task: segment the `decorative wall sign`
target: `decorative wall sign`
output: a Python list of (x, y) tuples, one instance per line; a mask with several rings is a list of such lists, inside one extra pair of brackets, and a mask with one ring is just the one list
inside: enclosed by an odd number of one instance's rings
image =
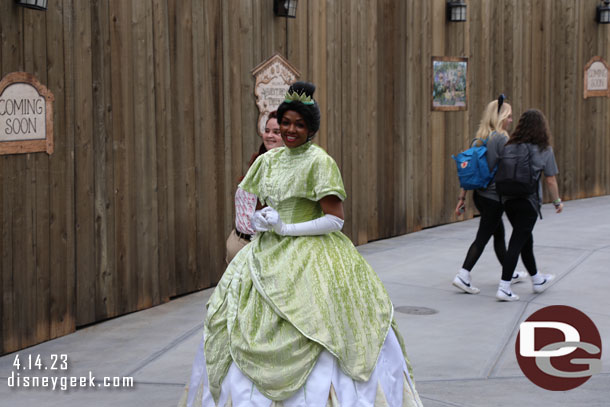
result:
[(584, 69), (584, 98), (593, 97), (610, 97), (610, 89), (608, 85), (608, 74), (609, 68), (607, 63), (599, 56), (594, 56), (587, 64)]
[(258, 127), (258, 133), (262, 136), (268, 115), (271, 111), (276, 110), (283, 100), (286, 92), (291, 84), (299, 78), (300, 74), (297, 69), (293, 66), (284, 58), (277, 53), (254, 68), (252, 73), (255, 78), (255, 89), (256, 103), (259, 110)]
[(31, 74), (23, 72), (13, 72), (4, 77), (0, 83), (0, 154), (13, 154), (37, 152), (46, 152), (51, 155), (53, 151), (53, 114), (52, 103), (54, 99), (53, 94)]
[(448, 111), (467, 110), (468, 96), (468, 84), (467, 69), (468, 59), (464, 57), (432, 57), (432, 110)]

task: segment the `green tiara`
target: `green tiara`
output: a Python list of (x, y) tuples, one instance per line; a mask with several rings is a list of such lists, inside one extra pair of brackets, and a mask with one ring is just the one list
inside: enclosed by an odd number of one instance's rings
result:
[(285, 100), (284, 101), (288, 103), (295, 101), (301, 102), (305, 105), (312, 105), (314, 104), (314, 100), (304, 92), (300, 94), (295, 91), (291, 92), (287, 92), (285, 96)]

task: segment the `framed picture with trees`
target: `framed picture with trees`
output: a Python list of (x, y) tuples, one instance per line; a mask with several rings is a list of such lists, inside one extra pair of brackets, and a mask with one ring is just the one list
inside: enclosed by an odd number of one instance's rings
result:
[(432, 105), (430, 109), (440, 111), (452, 111), (467, 110), (468, 100), (468, 58), (464, 57), (432, 57)]

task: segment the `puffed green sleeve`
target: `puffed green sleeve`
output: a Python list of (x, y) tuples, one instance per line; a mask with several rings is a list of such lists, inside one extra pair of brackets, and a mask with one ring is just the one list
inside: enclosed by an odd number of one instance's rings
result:
[(317, 157), (312, 166), (308, 178), (308, 183), (311, 187), (312, 195), (310, 199), (317, 201), (326, 196), (330, 195), (334, 195), (340, 198), (342, 201), (346, 199), (346, 194), (341, 174), (337, 164), (331, 156), (325, 154)]

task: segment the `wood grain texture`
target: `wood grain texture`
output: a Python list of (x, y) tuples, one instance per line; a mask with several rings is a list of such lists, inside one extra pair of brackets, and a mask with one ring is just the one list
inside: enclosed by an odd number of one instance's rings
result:
[(92, 38), (91, 15), (91, 5), (87, 2), (74, 2), (74, 18), (75, 24), (74, 37), (74, 54), (75, 136), (75, 198), (76, 232), (77, 302), (77, 324), (87, 324), (95, 321), (96, 307), (95, 297), (96, 291), (97, 272), (95, 264), (96, 253), (98, 249), (95, 245), (94, 233), (95, 223), (94, 208), (95, 178), (95, 155), (93, 149), (93, 102), (92, 53), (91, 42)]
[(168, 301), (170, 297), (176, 295), (175, 274), (175, 242), (173, 235), (175, 226), (173, 185), (172, 180), (173, 169), (172, 138), (172, 126), (171, 73), (169, 37), (169, 17), (167, 1), (162, 0), (153, 0), (154, 86), (154, 117), (156, 129), (156, 139), (157, 161), (156, 165), (157, 183), (159, 265), (159, 280), (160, 298), (162, 302)]
[[(2, 320), (3, 352), (9, 352), (14, 349), (20, 349), (29, 330), (20, 324), (20, 309), (24, 308), (20, 293), (24, 292), (23, 276), (26, 272), (22, 260), (26, 249), (19, 246), (24, 244), (22, 231), (25, 214), (25, 198), (19, 191), (25, 188), (20, 188), (24, 165), (25, 156), (2, 156), (3, 198), (3, 211), (2, 215), (3, 231), (2, 275), (3, 283), (3, 311)], [(17, 10), (8, 3), (2, 5), (2, 16), (8, 16), (9, 20), (1, 24), (3, 42), (2, 47), (2, 74), (24, 70), (24, 56), (22, 50), (19, 46), (22, 34), (22, 12)]]
[[(49, 264), (50, 255), (49, 248), (49, 187), (49, 154), (31, 154), (32, 173), (28, 175), (28, 200), (32, 199), (32, 210), (30, 216), (32, 220), (31, 249), (30, 253), (31, 261), (28, 266), (32, 268), (32, 288), (35, 289), (36, 295), (32, 297), (26, 297), (32, 302), (31, 313), (29, 323), (33, 328), (27, 343), (33, 344), (37, 343), (39, 339), (48, 337), (50, 330), (50, 318), (48, 305), (50, 301), (50, 282), (51, 278)], [(25, 70), (32, 73), (43, 83), (48, 83), (46, 65), (47, 55), (46, 42), (34, 39), (46, 37), (46, 17), (40, 13), (29, 13), (24, 16), (24, 35), (26, 39), (25, 56)], [(51, 127), (49, 134), (53, 133)]]
[(72, 0), (51, 3), (46, 13), (47, 25), (47, 86), (54, 91), (56, 108), (54, 110), (55, 150), (49, 164), (50, 171), (49, 198), (50, 216), (49, 220), (50, 270), (51, 275), (50, 288), (50, 300), (48, 304), (50, 315), (50, 332), (48, 338), (38, 338), (39, 341), (55, 338), (74, 331), (76, 324), (76, 292), (75, 236), (74, 185), (74, 118), (73, 67), (73, 40), (71, 35), (73, 27)]

